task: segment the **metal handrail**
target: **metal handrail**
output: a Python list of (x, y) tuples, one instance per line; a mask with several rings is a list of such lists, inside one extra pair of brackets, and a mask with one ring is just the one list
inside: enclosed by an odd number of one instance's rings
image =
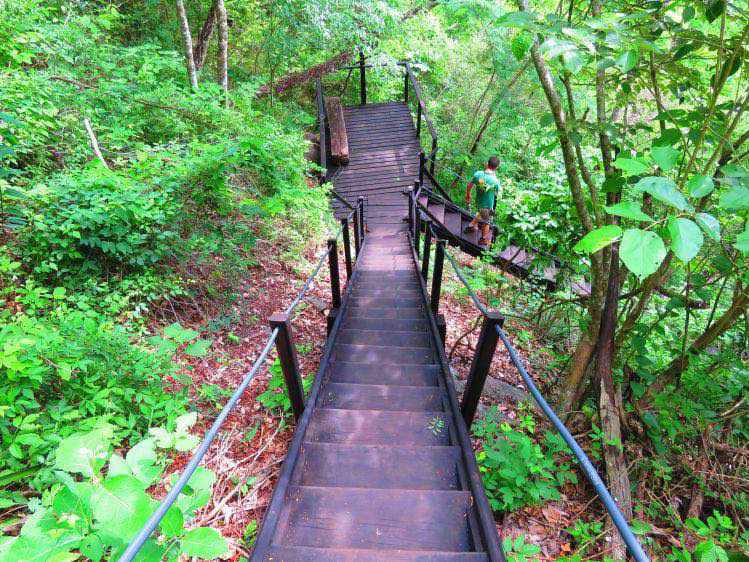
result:
[[(510, 341), (506, 333), (500, 325), (496, 325), (495, 329), (499, 338), (503, 343), (509, 354), (511, 361), (520, 374), (526, 387), (529, 391), (538, 405), (570, 448), (573, 454), (579, 462), (586, 477), (593, 487), (625, 543), (631, 556), (638, 562), (651, 562), (642, 547), (591, 461), (566, 427), (556, 414), (538, 389), (524, 366), (520, 357)], [(470, 285), (458, 264), (450, 253), (445, 249), (445, 254), (456, 274), (467, 290), (470, 297), (480, 312), (485, 316), (489, 312)]]
[(429, 116), (422, 94), (420, 85), (414, 74), (409, 62), (405, 61), (403, 65), (404, 67), (410, 82), (414, 90), (415, 98), (421, 107), (422, 113), (422, 117), (425, 121), (432, 137), (434, 141), (437, 141), (437, 135), (436, 130)]
[[(274, 328), (262, 351), (250, 370), (225, 405), (206, 434), (177, 481), (152, 514), (138, 533), (131, 541), (122, 555), (118, 558), (118, 562), (132, 562), (150, 536), (156, 529), (170, 508), (175, 502), (200, 464), (229, 414), (230, 414), (265, 361), (279, 336), (280, 328)], [(308, 277), (296, 297), (284, 312), (290, 316), (306, 294), (323, 265), (331, 250), (329, 246), (321, 255), (313, 271)], [(343, 223), (333, 238), (337, 240), (343, 232)], [(357, 211), (357, 208), (347, 216), (346, 221), (350, 220)]]

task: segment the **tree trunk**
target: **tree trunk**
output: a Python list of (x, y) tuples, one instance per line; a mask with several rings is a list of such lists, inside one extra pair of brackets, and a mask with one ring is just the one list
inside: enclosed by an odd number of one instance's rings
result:
[(177, 12), (180, 23), (180, 27), (184, 42), (186, 63), (188, 75), (191, 86), (194, 91), (198, 91), (198, 84), (197, 73), (193, 51), (192, 38), (189, 26), (189, 22), (187, 16), (183, 0), (176, 0), (176, 4)]
[(228, 18), (224, 0), (216, 0), (216, 14), (219, 30), (219, 43), (218, 66), (218, 72), (219, 80), (225, 95), (225, 102), (228, 106), (228, 96), (229, 85), (228, 78)]
[(350, 62), (353, 56), (353, 52), (349, 51), (345, 51), (337, 54), (324, 62), (302, 71), (290, 73), (277, 81), (272, 79), (270, 83), (259, 88), (256, 93), (256, 97), (262, 97), (271, 93), (276, 94), (280, 94), (288, 89), (298, 85), (323, 76), (336, 70), (339, 66)]
[(198, 36), (197, 41), (193, 49), (193, 55), (197, 69), (201, 70), (204, 64), (206, 57), (210, 40), (214, 29), (217, 18), (217, 7), (218, 1), (214, 0)]

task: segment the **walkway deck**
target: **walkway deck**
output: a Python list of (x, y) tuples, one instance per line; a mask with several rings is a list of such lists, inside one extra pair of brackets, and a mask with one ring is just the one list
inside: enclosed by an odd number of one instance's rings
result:
[[(417, 179), (419, 148), (408, 108), (399, 102), (346, 108), (351, 162), (333, 175), (334, 188), (352, 204), (360, 194), (368, 198), (366, 217), (368, 232), (337, 321), (329, 340), (328, 352), (294, 437), (300, 444), (299, 453), (287, 459), (251, 559), (255, 561), (392, 562), (476, 562), (504, 560), (467, 433), (427, 301), (404, 220), (409, 207), (402, 191)], [(339, 203), (341, 214), (349, 212)]]

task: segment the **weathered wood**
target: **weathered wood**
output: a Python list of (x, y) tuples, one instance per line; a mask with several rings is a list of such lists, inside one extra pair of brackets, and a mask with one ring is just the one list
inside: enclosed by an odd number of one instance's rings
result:
[(467, 427), (471, 427), (491, 364), (498, 340), (496, 327), (502, 325), (503, 319), (497, 312), (491, 311), (484, 318), (471, 368), (461, 404), (462, 414)]
[(299, 368), (299, 364), (293, 340), (290, 318), (287, 313), (276, 313), (270, 317), (269, 323), (272, 330), (279, 329), (279, 333), (276, 342), (277, 351), (285, 381), (288, 395), (295, 418), (299, 420), (304, 410), (304, 392)]
[(328, 120), (328, 124), (330, 132), (330, 142), (331, 159), (334, 165), (346, 165), (349, 161), (349, 142), (346, 129), (346, 123), (344, 117), (342, 104), (339, 97), (325, 97), (325, 104)]

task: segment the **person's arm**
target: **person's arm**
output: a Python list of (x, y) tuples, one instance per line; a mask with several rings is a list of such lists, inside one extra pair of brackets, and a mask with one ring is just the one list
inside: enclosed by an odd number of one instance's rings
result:
[(471, 200), (471, 192), (474, 185), (473, 181), (471, 181), (467, 184), (466, 195), (466, 204), (470, 206)]

